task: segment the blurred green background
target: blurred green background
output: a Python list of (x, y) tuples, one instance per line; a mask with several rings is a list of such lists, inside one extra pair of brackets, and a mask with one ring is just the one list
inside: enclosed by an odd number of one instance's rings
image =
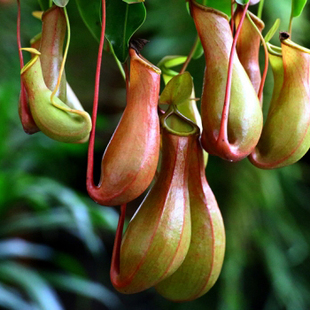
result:
[[(118, 216), (118, 208), (109, 208), (97, 205), (88, 198), (85, 187), (87, 145), (66, 145), (51, 140), (40, 133), (30, 136), (25, 134), (19, 121), (17, 109), (20, 84), (18, 54), (16, 40), (16, 21), (17, 9), (15, 1), (0, 0), (0, 219), (0, 308), (24, 310), (89, 309), (152, 309), (273, 310), (310, 310), (310, 260), (309, 256), (310, 236), (310, 171), (306, 156), (298, 163), (292, 166), (272, 171), (265, 171), (255, 168), (246, 160), (232, 164), (210, 156), (207, 172), (207, 178), (216, 196), (224, 218), (227, 236), (227, 249), (222, 272), (217, 283), (205, 296), (193, 302), (177, 304), (165, 300), (152, 289), (135, 295), (121, 295), (114, 290), (109, 279), (110, 260)], [(146, 38), (151, 41), (143, 51), (143, 55), (155, 64), (165, 55), (187, 55), (195, 38), (195, 28), (182, 0), (146, 0), (147, 20), (134, 37)], [(67, 5), (72, 29), (72, 39), (66, 68), (67, 78), (87, 111), (91, 113), (97, 48), (98, 44), (84, 25), (73, 0)], [(125, 105), (125, 84), (111, 55), (104, 53), (96, 143), (95, 166), (95, 180), (99, 179), (101, 157)], [(267, 30), (278, 16), (282, 19), (280, 30), (287, 30), (290, 12), (290, 0), (270, 0), (265, 3), (263, 17)], [(40, 31), (40, 22), (31, 16), (31, 12), (40, 8), (35, 0), (22, 1), (22, 46), (29, 46), (29, 40)], [(310, 48), (309, 4), (300, 17), (293, 21), (293, 41)], [(201, 95), (204, 62), (203, 58), (191, 62), (188, 68), (194, 78), (197, 98)], [(273, 85), (272, 74), (269, 72), (264, 94), (264, 104), (267, 108)], [(129, 205), (128, 217), (134, 212), (141, 198)], [(256, 13), (257, 5), (250, 9)], [(272, 42), (278, 44), (276, 37)]]

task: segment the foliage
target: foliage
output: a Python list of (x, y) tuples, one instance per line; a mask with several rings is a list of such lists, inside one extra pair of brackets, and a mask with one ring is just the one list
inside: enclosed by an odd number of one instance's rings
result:
[(292, 0), (292, 16), (295, 17), (299, 17), (302, 12), (307, 2), (307, 0)]

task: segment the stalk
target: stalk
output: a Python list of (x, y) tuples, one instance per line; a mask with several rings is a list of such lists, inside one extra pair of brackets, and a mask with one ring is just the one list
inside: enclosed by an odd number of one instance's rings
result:
[(192, 47), (180, 71), (180, 74), (185, 72), (185, 71), (193, 56), (199, 42), (199, 36), (196, 36), (196, 38)]
[(95, 78), (94, 100), (93, 101), (92, 125), (92, 130), (90, 136), (88, 150), (88, 157), (87, 174), (87, 178), (86, 182), (88, 187), (95, 187), (93, 177), (94, 155), (94, 151), (95, 131), (97, 115), (98, 107), (99, 94), (100, 78), (101, 66), (103, 49), (105, 32), (106, 20), (106, 5), (105, 0), (102, 0), (102, 24), (100, 40), (98, 52), (96, 71)]
[(263, 8), (264, 4), (264, 0), (260, 0), (259, 6), (258, 9), (257, 17), (261, 19), (262, 15)]

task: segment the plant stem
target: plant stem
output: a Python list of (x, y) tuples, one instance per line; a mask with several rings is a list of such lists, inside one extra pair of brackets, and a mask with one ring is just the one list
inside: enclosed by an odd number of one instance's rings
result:
[(67, 28), (67, 40), (63, 58), (59, 72), (58, 78), (56, 86), (51, 95), (50, 99), (53, 104), (53, 99), (55, 95), (59, 88), (64, 69), (65, 64), (67, 57), (68, 52), (71, 38), (71, 31), (70, 24), (68, 16), (66, 7), (64, 7), (64, 12), (66, 20)]
[(263, 73), (261, 79), (260, 86), (257, 94), (260, 101), (262, 100), (263, 90), (267, 74), (268, 68), (268, 51), (266, 43), (263, 36), (251, 18), (248, 12), (247, 11), (246, 15), (249, 20), (259, 35), (262, 42), (262, 44), (264, 48), (265, 57), (265, 61)]
[(292, 12), (291, 14), (289, 24), (289, 31), (288, 31), (290, 35), (291, 38), (292, 29), (292, 25), (293, 19)]
[(217, 141), (217, 143), (221, 142), (228, 143), (228, 135), (227, 131), (228, 123), (228, 118), (230, 103), (231, 90), (232, 78), (233, 66), (233, 62), (237, 40), (241, 31), (241, 29), (250, 2), (246, 4), (234, 37), (233, 40), (230, 54), (229, 59), (227, 77), (226, 87), (225, 94), (224, 102), (223, 106), (221, 122), (219, 134)]
[(260, 20), (262, 16), (262, 14), (264, 4), (264, 0), (260, 0), (260, 1), (259, 5), (258, 10), (257, 16)]
[(180, 74), (184, 72), (185, 72), (186, 69), (192, 58), (197, 47), (199, 43), (199, 38), (197, 35), (196, 38), (192, 47), (182, 67), (180, 71)]
[(49, 7), (52, 7), (53, 3), (53, 0), (49, 0)]
[(99, 95), (100, 77), (102, 57), (104, 42), (105, 31), (106, 21), (106, 5), (105, 0), (102, 0), (102, 24), (100, 40), (98, 52), (96, 71), (95, 78), (94, 100), (93, 101), (92, 125), (92, 129), (90, 134), (90, 138), (88, 148), (88, 157), (87, 172), (87, 176), (86, 183), (88, 191), (95, 187), (93, 177), (94, 155), (94, 151), (95, 131), (97, 115)]

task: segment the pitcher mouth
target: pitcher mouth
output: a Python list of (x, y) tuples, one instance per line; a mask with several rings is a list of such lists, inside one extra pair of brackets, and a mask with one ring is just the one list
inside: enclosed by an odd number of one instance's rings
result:
[(139, 53), (139, 55), (136, 50), (132, 48), (130, 48), (129, 51), (130, 56), (132, 59), (136, 59), (138, 61), (143, 65), (153, 70), (155, 73), (160, 74), (161, 74), (161, 70), (146, 59)]
[(20, 73), (21, 75), (35, 63), (41, 54), (37, 49), (31, 48), (21, 48), (20, 50), (28, 51), (29, 52), (35, 55), (30, 61), (25, 64), (23, 68), (22, 68)]
[(294, 48), (305, 53), (310, 54), (310, 49), (304, 47), (294, 42), (290, 39), (290, 35), (286, 32), (280, 32), (279, 38), (281, 42), (281, 44), (283, 44), (290, 47)]
[[(174, 107), (172, 103), (168, 108), (167, 112), (160, 117), (161, 126), (170, 133), (174, 135), (180, 136), (184, 136), (199, 135), (200, 133), (200, 128), (191, 120), (178, 111), (176, 107)], [(174, 116), (175, 120), (179, 120), (179, 124), (174, 129), (169, 123), (169, 119), (170, 119)]]
[(268, 53), (273, 54), (271, 55), (282, 57), (282, 51), (281, 47), (279, 47), (269, 43), (268, 41), (266, 44), (268, 51)]

